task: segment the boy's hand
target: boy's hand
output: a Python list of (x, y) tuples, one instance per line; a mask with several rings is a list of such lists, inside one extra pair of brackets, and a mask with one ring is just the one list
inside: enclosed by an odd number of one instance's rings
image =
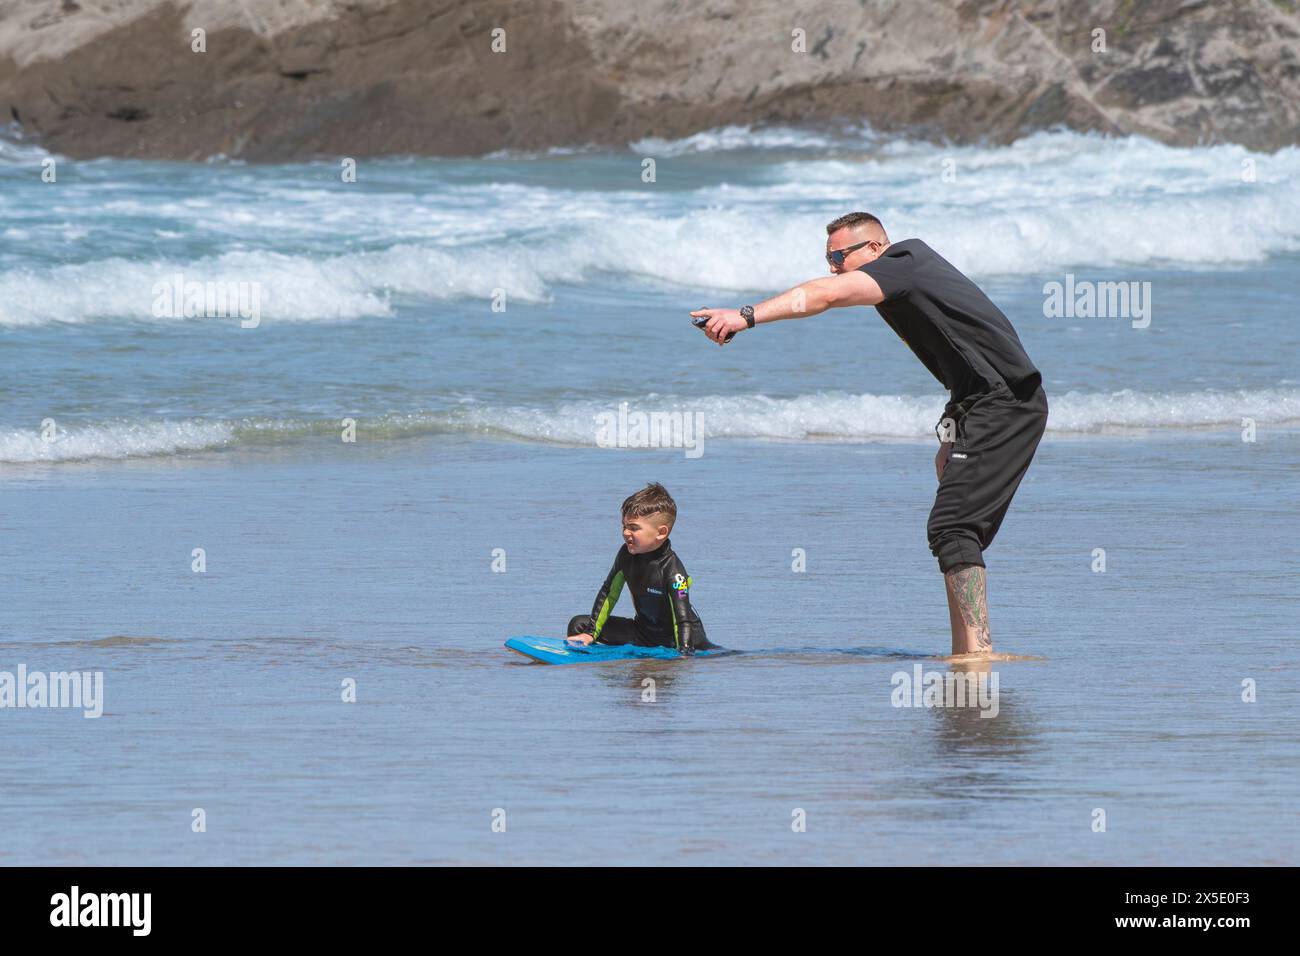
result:
[(591, 644), (594, 639), (592, 634), (579, 634), (575, 635), (570, 635), (566, 641), (580, 644), (584, 646)]
[(944, 469), (948, 462), (953, 442), (942, 442), (936, 456), (935, 463), (937, 477), (941, 482)]

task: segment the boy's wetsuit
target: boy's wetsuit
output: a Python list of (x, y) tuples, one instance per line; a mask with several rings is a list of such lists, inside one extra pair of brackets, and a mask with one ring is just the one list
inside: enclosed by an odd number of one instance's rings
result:
[[(664, 543), (653, 552), (631, 555), (625, 545), (619, 549), (609, 573), (596, 597), (591, 615), (579, 615), (570, 621), (567, 634), (593, 634), (596, 642), (614, 645), (628, 644), (673, 647), (686, 654), (715, 646), (708, 641), (700, 618), (691, 606), (689, 595), (691, 578), (672, 549), (670, 539), (665, 539)], [(625, 585), (631, 592), (636, 613), (634, 619), (610, 616)]]
[(951, 454), (943, 472), (928, 526), (929, 543), (943, 573), (963, 564), (984, 565), (982, 554), (994, 538), (1044, 432), (1049, 411), (1040, 373), (1030, 360), (1010, 322), (997, 306), (968, 278), (918, 238), (890, 244), (878, 258), (858, 268), (876, 280), (885, 297), (876, 310), (937, 379), (952, 392), (943, 416), (954, 426), (939, 438), (952, 441)]

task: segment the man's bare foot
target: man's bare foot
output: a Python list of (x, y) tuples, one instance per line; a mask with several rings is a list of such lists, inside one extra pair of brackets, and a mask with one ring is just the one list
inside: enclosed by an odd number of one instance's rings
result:
[(935, 656), (934, 660), (956, 665), (964, 665), (968, 668), (977, 671), (984, 669), (983, 665), (995, 662), (1044, 661), (1048, 658), (1034, 656), (984, 652), (966, 654), (956, 654), (944, 656)]

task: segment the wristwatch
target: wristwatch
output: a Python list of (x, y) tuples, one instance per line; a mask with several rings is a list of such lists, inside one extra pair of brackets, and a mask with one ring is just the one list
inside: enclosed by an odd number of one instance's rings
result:
[(745, 319), (748, 328), (752, 329), (755, 324), (754, 307), (749, 305), (747, 305), (740, 308), (739, 313)]

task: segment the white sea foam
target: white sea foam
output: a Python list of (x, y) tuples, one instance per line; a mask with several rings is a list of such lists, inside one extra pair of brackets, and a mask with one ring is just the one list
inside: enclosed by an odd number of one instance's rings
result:
[[(944, 407), (945, 396), (927, 397), (836, 393), (821, 393), (777, 400), (761, 395), (668, 399), (653, 397), (627, 400), (631, 411), (703, 413), (703, 433), (710, 438), (871, 441), (878, 439), (934, 438), (934, 425)], [(1187, 393), (1146, 393), (1127, 390), (1102, 394), (1071, 392), (1050, 396), (1049, 434), (1099, 434), (1148, 430), (1184, 430), (1210, 427), (1239, 428), (1243, 417), (1262, 425), (1300, 422), (1300, 389), (1274, 389)], [(556, 408), (468, 406), (442, 421), (459, 429), (490, 431), (527, 439), (578, 444), (596, 444), (596, 415), (617, 413), (619, 401), (570, 403)]]
[[(1058, 278), (1067, 270), (1102, 270), (1106, 279), (1142, 279), (1158, 268), (1213, 270), (1300, 251), (1300, 148), (1255, 155), (1236, 145), (1177, 149), (1135, 137), (1120, 139), (1064, 132), (1034, 134), (1008, 146), (950, 148), (860, 133), (857, 138), (777, 129), (752, 134), (729, 127), (671, 143), (638, 142), (661, 153), (656, 184), (640, 183), (635, 156), (624, 171), (609, 153), (576, 159), (563, 171), (533, 168), (546, 160), (520, 160), (519, 181), (511, 182), (509, 169), (410, 164), (383, 169), (382, 176), (397, 189), (363, 192), (294, 178), (294, 166), (272, 176), (238, 169), (194, 192), (181, 185), (157, 196), (123, 182), (62, 185), (47, 194), (36, 187), (5, 197), (11, 256), (0, 255), (0, 326), (150, 317), (151, 288), (178, 270), (199, 281), (262, 283), (262, 316), (273, 321), (349, 320), (388, 316), (396, 298), (427, 302), (488, 298), (501, 288), (512, 301), (547, 302), (557, 284), (611, 281), (744, 292), (775, 292), (825, 272), (824, 223), (846, 210), (865, 209), (882, 217), (893, 239), (920, 237), (976, 279), (992, 275)], [(771, 150), (799, 148), (799, 156), (750, 154), (731, 168), (701, 167), (693, 154), (726, 151), (750, 139)], [(121, 222), (137, 223), (159, 254), (113, 253)], [(187, 240), (213, 252), (191, 258), (171, 251)], [(249, 248), (253, 237), (273, 248)]]
[[(620, 402), (627, 401), (629, 413), (701, 413), (705, 439), (872, 442), (882, 440), (934, 439), (933, 427), (942, 410), (945, 397), (821, 393), (778, 399), (760, 395), (718, 395), (686, 399), (651, 395), (541, 406), (497, 405), (466, 401), (449, 410), (358, 420), (358, 430), (371, 439), (391, 439), (430, 434), (458, 434), (584, 446), (598, 445), (601, 416), (618, 415)], [(48, 443), (35, 430), (0, 431), (0, 463), (52, 462), (166, 456), (244, 444), (277, 444), (314, 436), (338, 436), (337, 420), (244, 419), (224, 421), (122, 421), (69, 426)], [(1106, 394), (1071, 392), (1050, 396), (1049, 435), (1107, 435), (1214, 428), (1236, 431), (1245, 417), (1262, 427), (1300, 423), (1300, 388), (1274, 388), (1257, 390), (1149, 393), (1126, 390)]]
[(222, 422), (136, 420), (58, 427), (52, 441), (45, 441), (40, 430), (16, 430), (0, 431), (0, 463), (62, 462), (164, 456), (224, 446), (231, 441), (234, 430), (230, 424)]
[(35, 270), (23, 267), (0, 274), (0, 325), (24, 325), (60, 322), (78, 323), (100, 318), (176, 321), (154, 318), (155, 286), (180, 274), (185, 282), (213, 283), (234, 287), (241, 283), (259, 284), (262, 318), (283, 321), (327, 321), (391, 315), (391, 297), (398, 295), (434, 300), (478, 297), (486, 300), (498, 288), (504, 288), (511, 299), (536, 302), (545, 299), (547, 282), (557, 277), (538, 267), (484, 269), (481, 256), (455, 253), (435, 248), (396, 246), (386, 250), (329, 256), (292, 255), (270, 252), (235, 251), (193, 262), (162, 260), (144, 262), (115, 258)]
[(15, 166), (33, 168), (39, 170), (42, 160), (49, 158), (61, 158), (35, 144), (23, 141), (20, 128), (16, 123), (11, 123), (0, 129), (0, 166)]
[(628, 147), (633, 153), (657, 156), (676, 156), (691, 153), (725, 152), (743, 150), (789, 150), (822, 151), (834, 149), (859, 149), (874, 146), (883, 138), (866, 125), (850, 125), (838, 130), (812, 130), (786, 126), (730, 125), (703, 131), (678, 139), (648, 137), (631, 142)]

